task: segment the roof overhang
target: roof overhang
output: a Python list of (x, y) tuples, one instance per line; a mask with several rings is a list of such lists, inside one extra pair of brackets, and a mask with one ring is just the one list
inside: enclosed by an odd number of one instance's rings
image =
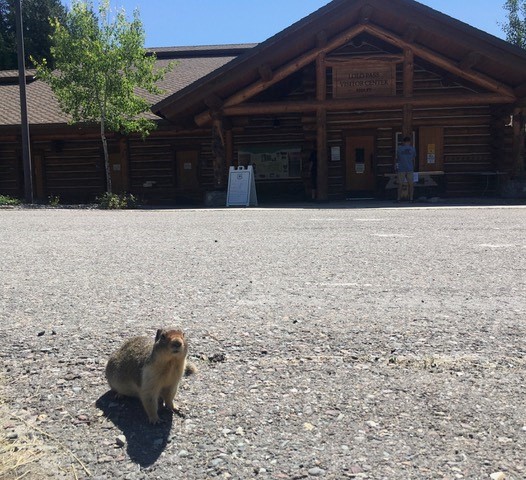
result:
[(500, 103), (510, 103), (526, 95), (526, 51), (464, 23), (412, 0), (336, 0), (247, 51), (225, 65), (151, 107), (154, 113), (175, 123), (195, 120), (199, 124), (206, 124), (211, 112), (224, 107), (229, 114), (240, 105), (297, 69), (313, 61), (320, 52), (327, 52), (346, 42), (363, 32), (382, 37), (385, 41), (401, 48), (410, 48), (416, 56), (469, 81), (473, 81), (487, 89), (495, 100), (500, 94)]

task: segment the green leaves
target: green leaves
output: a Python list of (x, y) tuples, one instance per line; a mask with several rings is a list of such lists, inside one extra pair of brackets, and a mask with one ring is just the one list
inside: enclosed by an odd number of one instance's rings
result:
[[(22, 11), (24, 30), (24, 38), (26, 61), (31, 56), (40, 60), (50, 57), (50, 41), (49, 36), (52, 30), (49, 19), (57, 17), (64, 20), (66, 13), (66, 9), (59, 0), (22, 0)], [(18, 69), (15, 17), (15, 0), (0, 0), (0, 69)]]
[[(50, 85), (64, 112), (70, 116), (72, 123), (85, 122), (94, 122), (101, 125), (101, 136), (104, 146), (106, 166), (108, 162), (105, 141), (105, 130), (124, 133), (138, 133), (144, 137), (157, 125), (143, 115), (150, 110), (150, 104), (136, 93), (141, 89), (151, 93), (161, 93), (156, 84), (171, 67), (155, 70), (155, 55), (148, 55), (144, 48), (145, 34), (138, 11), (134, 12), (132, 21), (127, 20), (124, 10), (111, 17), (108, 0), (101, 2), (97, 15), (90, 1), (75, 0), (64, 21), (52, 20), (51, 51), (56, 70), (51, 70), (45, 60), (34, 60), (37, 66), (37, 76)], [(111, 191), (111, 179), (107, 176), (108, 190)]]
[(504, 8), (507, 12), (507, 23), (500, 25), (506, 35), (506, 40), (522, 48), (526, 48), (526, 0), (507, 0), (504, 5)]
[(76, 0), (64, 23), (54, 19), (51, 50), (56, 67), (55, 71), (50, 71), (45, 61), (38, 63), (38, 76), (50, 84), (64, 111), (71, 116), (73, 122), (99, 122), (103, 120), (108, 129), (117, 132), (132, 132), (147, 133), (156, 126), (151, 122), (139, 116), (148, 111), (150, 106), (147, 101), (136, 94), (138, 88), (153, 93), (161, 93), (155, 84), (166, 75), (166, 69), (155, 71), (155, 56), (146, 54), (144, 47), (145, 35), (137, 10), (131, 21), (127, 20), (124, 11), (120, 11), (111, 19), (108, 1), (101, 3), (98, 15), (94, 12), (92, 3)]

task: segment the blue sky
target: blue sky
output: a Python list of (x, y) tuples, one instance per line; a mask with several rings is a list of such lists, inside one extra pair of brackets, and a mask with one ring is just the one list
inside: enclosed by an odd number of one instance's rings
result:
[[(138, 7), (147, 34), (146, 47), (205, 45), (260, 42), (277, 33), (298, 20), (327, 4), (329, 0), (110, 0), (111, 8), (123, 8), (130, 13)], [(505, 13), (502, 7), (505, 0), (423, 0), (419, 2), (503, 39), (504, 35), (497, 22), (505, 22)]]

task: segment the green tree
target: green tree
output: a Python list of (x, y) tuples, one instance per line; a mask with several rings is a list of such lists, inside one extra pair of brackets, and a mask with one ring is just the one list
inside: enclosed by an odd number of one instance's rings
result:
[(71, 117), (71, 123), (87, 122), (99, 124), (104, 155), (108, 193), (112, 193), (111, 179), (109, 165), (106, 132), (138, 133), (145, 137), (157, 125), (143, 115), (150, 110), (150, 104), (137, 93), (138, 88), (156, 94), (161, 93), (156, 84), (172, 66), (162, 69), (155, 69), (156, 56), (147, 54), (144, 48), (145, 33), (137, 9), (133, 15), (133, 19), (128, 21), (122, 9), (111, 18), (108, 0), (101, 1), (97, 15), (91, 2), (75, 0), (63, 24), (57, 19), (52, 20), (53, 31), (51, 52), (55, 65), (55, 70), (49, 69), (45, 59), (37, 63), (37, 76), (50, 85), (63, 111)]
[[(26, 63), (29, 64), (30, 56), (40, 60), (50, 57), (50, 37), (51, 31), (50, 18), (58, 18), (61, 22), (65, 19), (66, 9), (60, 0), (23, 0), (22, 13), (23, 17)], [(0, 70), (18, 68), (16, 36), (15, 11), (15, 0), (0, 0)]]
[(526, 0), (507, 0), (504, 5), (504, 8), (507, 12), (507, 22), (501, 25), (502, 28), (506, 36), (507, 41), (520, 47), (526, 49)]

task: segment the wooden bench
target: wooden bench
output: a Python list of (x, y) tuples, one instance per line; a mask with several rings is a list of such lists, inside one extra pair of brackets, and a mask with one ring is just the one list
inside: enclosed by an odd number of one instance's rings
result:
[[(414, 172), (414, 185), (415, 189), (428, 189), (433, 196), (445, 193), (445, 171), (426, 171), (424, 172)], [(387, 180), (384, 189), (386, 193), (389, 191), (398, 189), (398, 173), (386, 173), (381, 176)], [(402, 199), (407, 195), (406, 188), (402, 193)]]
[[(425, 172), (414, 172), (415, 178), (414, 184), (415, 188), (418, 187), (438, 187), (438, 178), (433, 177), (443, 177), (445, 173), (444, 171), (427, 171)], [(398, 186), (398, 173), (388, 173), (383, 175), (389, 179), (384, 189), (396, 189)]]

